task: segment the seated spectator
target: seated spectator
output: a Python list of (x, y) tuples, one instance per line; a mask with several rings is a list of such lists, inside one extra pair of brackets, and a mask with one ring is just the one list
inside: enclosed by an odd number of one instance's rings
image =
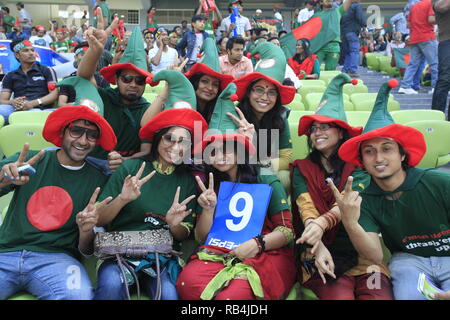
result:
[(14, 41), (19, 41), (28, 39), (28, 35), (22, 31), (22, 27), (20, 26), (14, 26), (11, 32), (7, 34), (7, 39)]
[(288, 64), (293, 70), (299, 79), (318, 79), (320, 75), (320, 63), (315, 54), (311, 54), (309, 50), (309, 40), (302, 38), (297, 41), (296, 54), (288, 59)]
[(380, 35), (376, 40), (374, 43), (374, 51), (380, 53), (385, 54), (386, 52), (387, 44), (384, 39), (383, 36)]
[(55, 41), (50, 44), (50, 48), (56, 52), (59, 53), (64, 53), (73, 52), (73, 47), (77, 44), (72, 41), (73, 40), (67, 39), (66, 40), (65, 33), (65, 28), (60, 28), (56, 30), (56, 41)]
[[(286, 64), (285, 80), (283, 81), (289, 80), (293, 83), (292, 84), (291, 86), (295, 87), (297, 89), (301, 87), (301, 83), (299, 79), (289, 64)], [(278, 46), (279, 47), (281, 47), (278, 37), (272, 37), (268, 39), (266, 40)]]
[(10, 47), (20, 64), (18, 69), (10, 72), (3, 78), (2, 89), (0, 95), (0, 113), (5, 119), (5, 123), (8, 123), (8, 116), (15, 111), (40, 110), (52, 108), (58, 94), (57, 90), (49, 91), (48, 84), (55, 84), (57, 80), (55, 72), (50, 68), (36, 63), (36, 55), (31, 43), (27, 40), (15, 41), (11, 42)]
[(35, 27), (36, 31), (36, 35), (31, 36), (29, 40), (33, 45), (37, 45), (46, 47), (50, 47), (50, 45), (53, 41), (53, 40), (46, 32), (46, 30), (44, 26), (39, 25)]
[(68, 30), (69, 35), (68, 36), (68, 37), (71, 41), (75, 43), (79, 43), (84, 41), (83, 33), (81, 27), (80, 29), (75, 25), (71, 25)]
[(219, 50), (219, 56), (227, 55), (226, 46), (227, 43), (229, 39), (228, 37), (224, 37), (217, 41), (217, 45)]
[(177, 49), (177, 45), (180, 39), (179, 38), (176, 32), (171, 32), (169, 35), (169, 47), (175, 49), (175, 50)]
[(154, 34), (149, 30), (147, 28), (143, 33), (145, 44), (145, 50), (148, 56), (149, 51), (154, 48), (154, 44), (155, 38)]
[(148, 56), (151, 63), (152, 72), (155, 74), (161, 70), (165, 70), (174, 65), (178, 65), (178, 54), (177, 50), (169, 46), (169, 42), (170, 40), (167, 32), (168, 31), (162, 28), (159, 28), (156, 34), (156, 47), (150, 50)]
[(219, 57), (220, 63), (221, 73), (231, 75), (236, 79), (237, 79), (249, 73), (253, 72), (253, 65), (250, 59), (249, 59), (243, 55), (244, 48), (245, 44), (245, 40), (241, 37), (233, 37), (228, 40), (226, 47), (227, 51), (227, 55)]
[(403, 48), (405, 47), (405, 43), (402, 40), (402, 34), (399, 32), (395, 32), (393, 35), (393, 39), (387, 44), (386, 53), (387, 56), (393, 56), (393, 49), (398, 48)]
[(0, 27), (0, 40), (5, 40), (7, 39), (5, 31), (5, 29), (1, 24)]

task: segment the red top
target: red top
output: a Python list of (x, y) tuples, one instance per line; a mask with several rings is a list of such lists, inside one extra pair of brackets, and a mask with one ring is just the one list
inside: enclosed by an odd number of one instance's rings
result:
[(436, 40), (434, 32), (434, 26), (428, 22), (428, 17), (435, 14), (432, 8), (431, 4), (431, 0), (423, 0), (412, 6), (408, 20), (410, 24), (410, 44), (413, 44), (426, 41)]

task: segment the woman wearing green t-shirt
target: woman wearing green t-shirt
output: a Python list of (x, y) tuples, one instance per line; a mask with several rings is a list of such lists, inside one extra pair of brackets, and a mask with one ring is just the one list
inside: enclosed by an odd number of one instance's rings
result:
[[(202, 130), (206, 129), (206, 124), (199, 113), (190, 109), (172, 109), (163, 111), (146, 124), (140, 131), (140, 139), (152, 141), (152, 148), (150, 154), (141, 159), (135, 159), (127, 161), (115, 171), (104, 188), (100, 198), (112, 196), (114, 200), (99, 214), (99, 226), (107, 226), (107, 231), (133, 231), (165, 228), (170, 231), (176, 243), (185, 240), (193, 227), (194, 213), (198, 213), (196, 202), (192, 201), (197, 194), (196, 183), (190, 172), (189, 166), (185, 164), (185, 159), (190, 157), (191, 142), (194, 130), (194, 122), (199, 121), (202, 125)], [(95, 299), (125, 299), (126, 295), (125, 286), (121, 279), (121, 275), (119, 267), (115, 261), (105, 261), (100, 267), (98, 273), (98, 285), (95, 295)], [(171, 300), (179, 298), (175, 288), (175, 283), (180, 268), (177, 259), (173, 258), (168, 261), (161, 261), (162, 299)], [(155, 279), (142, 273), (142, 282), (145, 290), (150, 297), (157, 287)]]

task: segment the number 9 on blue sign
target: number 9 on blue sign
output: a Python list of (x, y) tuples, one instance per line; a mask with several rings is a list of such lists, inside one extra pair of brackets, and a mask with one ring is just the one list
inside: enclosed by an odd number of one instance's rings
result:
[[(234, 231), (240, 231), (245, 228), (248, 224), (250, 220), (252, 214), (253, 208), (253, 198), (249, 193), (245, 192), (238, 192), (232, 197), (229, 203), (229, 211), (233, 217), (242, 218), (238, 224), (235, 224), (233, 219), (226, 219), (226, 226), (229, 230)], [(245, 204), (242, 210), (237, 210), (238, 201), (242, 199), (244, 200)]]

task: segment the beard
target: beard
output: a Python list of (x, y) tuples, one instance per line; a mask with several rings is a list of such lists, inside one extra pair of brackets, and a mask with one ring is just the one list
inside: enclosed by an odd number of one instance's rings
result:
[(122, 99), (127, 101), (133, 103), (137, 101), (141, 98), (141, 96), (137, 94), (120, 94), (120, 95)]

